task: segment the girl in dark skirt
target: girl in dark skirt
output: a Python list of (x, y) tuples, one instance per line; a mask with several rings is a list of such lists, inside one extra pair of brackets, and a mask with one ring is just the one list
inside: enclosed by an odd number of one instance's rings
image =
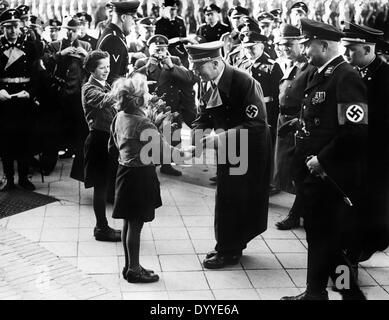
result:
[[(191, 151), (185, 152), (171, 146), (162, 138), (156, 127), (145, 115), (143, 108), (148, 104), (148, 90), (146, 77), (136, 73), (132, 78), (120, 78), (113, 84), (113, 92), (117, 100), (118, 113), (112, 122), (109, 144), (109, 151), (113, 154), (118, 154), (119, 166), (117, 171), (115, 200), (113, 214), (113, 218), (124, 220), (122, 238), (125, 256), (125, 265), (123, 271), (123, 277), (129, 282), (156, 282), (160, 278), (151, 270), (144, 269), (139, 262), (140, 238), (141, 232), (144, 222), (153, 221), (155, 214), (155, 209), (162, 205), (160, 194), (160, 186), (153, 161), (148, 161), (150, 154), (144, 150), (149, 141), (140, 137), (145, 135), (152, 137), (151, 143), (160, 146), (161, 145), (171, 151), (174, 158), (189, 159), (193, 156)], [(160, 152), (157, 151), (150, 156), (158, 161)]]
[(89, 134), (86, 139), (84, 147), (84, 182), (86, 188), (93, 187), (93, 207), (96, 218), (96, 226), (94, 230), (95, 239), (99, 241), (120, 241), (121, 237), (120, 230), (115, 230), (109, 227), (106, 216), (106, 209), (107, 191), (110, 184), (114, 184), (118, 160), (108, 154), (108, 143), (110, 128), (113, 119), (116, 114), (116, 110), (114, 107), (115, 101), (113, 96), (110, 92), (111, 89), (106, 80), (110, 71), (110, 57), (108, 53), (97, 50), (88, 54), (85, 61), (85, 67), (87, 71), (91, 73), (89, 80), (82, 88), (82, 101), (85, 117), (89, 127)]

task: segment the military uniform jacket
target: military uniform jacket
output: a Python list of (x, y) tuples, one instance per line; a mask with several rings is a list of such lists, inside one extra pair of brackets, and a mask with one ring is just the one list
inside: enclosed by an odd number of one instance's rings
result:
[(302, 130), (298, 133), (296, 141), (296, 155), (299, 165), (297, 166), (300, 170), (296, 180), (311, 183), (321, 183), (319, 179), (309, 174), (305, 164), (306, 156), (316, 155), (324, 171), (346, 192), (360, 188), (365, 178), (361, 172), (364, 165), (364, 155), (366, 151), (368, 114), (366, 87), (357, 72), (340, 56), (330, 62), (320, 74), (316, 69), (312, 71), (309, 77), (302, 104), (301, 119)]
[(125, 37), (121, 29), (116, 25), (111, 22), (103, 32), (98, 41), (97, 45), (97, 49), (104, 51), (107, 51), (110, 55), (110, 73), (107, 80), (109, 84), (112, 84), (114, 80), (118, 78), (126, 75), (128, 71), (129, 59), (128, 49)]
[(300, 112), (302, 100), (304, 96), (304, 91), (306, 87), (308, 75), (314, 68), (312, 65), (308, 64), (307, 59), (303, 57), (303, 60), (298, 62), (293, 65), (290, 69), (286, 70), (284, 75), (280, 81), (279, 90), (279, 95), (280, 115), (289, 115), (291, 116), (296, 115)]
[[(258, 82), (244, 72), (227, 64), (217, 86), (221, 100), (219, 105), (215, 105), (209, 98), (211, 88), (205, 93), (202, 104), (199, 109), (198, 117), (193, 124), (193, 129), (220, 129), (241, 134), (241, 129), (246, 129), (248, 134), (247, 149), (248, 149), (247, 172), (235, 175), (229, 170), (238, 166), (227, 159), (225, 165), (219, 157), (217, 168), (217, 185), (215, 215), (215, 228), (217, 243), (216, 250), (220, 252), (232, 252), (242, 250), (250, 240), (267, 229), (268, 202), (268, 191), (270, 176), (270, 165), (271, 145), (270, 136), (262, 90)], [(236, 143), (238, 148), (240, 143)]]
[(210, 25), (205, 23), (201, 25), (200, 26), (197, 31), (197, 35), (203, 36), (207, 41), (208, 42), (216, 41), (220, 40), (221, 36), (226, 33), (231, 31), (230, 27), (224, 23), (218, 22), (213, 27)]
[(165, 36), (169, 39), (177, 37), (186, 37), (186, 29), (184, 21), (181, 17), (177, 16), (174, 20), (170, 20), (164, 17), (162, 17), (158, 18), (155, 24), (156, 29), (155, 30), (155, 34), (160, 34)]
[[(176, 77), (173, 77), (171, 71), (163, 68), (159, 66), (150, 66), (147, 71), (146, 66), (149, 58), (145, 58), (141, 59), (138, 59), (135, 64), (135, 71), (140, 73), (147, 74), (147, 80), (156, 81), (156, 84), (151, 87), (151, 91), (155, 91), (158, 96), (164, 96), (163, 100), (166, 102), (167, 106), (171, 107), (173, 112), (176, 111), (180, 112), (181, 109), (185, 107), (193, 107), (194, 97), (193, 98), (193, 102), (189, 105), (183, 103), (183, 98), (184, 94), (192, 95), (192, 87), (187, 85), (185, 87), (185, 83), (178, 81)], [(171, 59), (174, 65), (178, 66), (182, 66), (181, 60), (177, 57), (172, 56)]]
[(96, 50), (97, 44), (97, 39), (93, 37), (91, 37), (91, 36), (87, 34), (83, 37), (79, 37), (79, 40), (86, 42), (88, 42), (91, 46), (92, 50)]
[(283, 75), (280, 65), (266, 56), (265, 52), (253, 63), (246, 65), (247, 71), (251, 74), (253, 78), (259, 82), (262, 88), (266, 105), (267, 112), (268, 118), (269, 123), (275, 131), (277, 124), (277, 120), (279, 111), (278, 106), (279, 86), (279, 82)]

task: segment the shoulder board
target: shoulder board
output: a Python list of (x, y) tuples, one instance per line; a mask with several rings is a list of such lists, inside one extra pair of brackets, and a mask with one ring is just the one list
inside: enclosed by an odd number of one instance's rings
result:
[(176, 16), (176, 19), (184, 21), (184, 19), (180, 16)]
[(207, 26), (206, 25), (206, 23), (204, 23), (200, 25), (199, 28)]
[(225, 27), (228, 27), (228, 25), (222, 22), (220, 22), (221, 25)]
[(344, 61), (341, 61), (340, 63), (335, 66), (332, 66), (328, 67), (324, 74), (325, 76), (329, 76), (341, 65), (348, 62)]
[(160, 20), (164, 17), (161, 16), (157, 18), (155, 22), (161, 21)]

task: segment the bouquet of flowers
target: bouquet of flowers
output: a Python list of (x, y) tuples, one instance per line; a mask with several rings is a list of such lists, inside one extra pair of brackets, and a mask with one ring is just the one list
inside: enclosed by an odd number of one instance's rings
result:
[(161, 133), (164, 125), (170, 125), (172, 132), (179, 127), (177, 121), (179, 116), (179, 112), (171, 112), (171, 107), (167, 106), (165, 101), (163, 100), (164, 96), (159, 96), (154, 92), (150, 96), (149, 102), (147, 106), (144, 111), (146, 115), (154, 124), (158, 129)]

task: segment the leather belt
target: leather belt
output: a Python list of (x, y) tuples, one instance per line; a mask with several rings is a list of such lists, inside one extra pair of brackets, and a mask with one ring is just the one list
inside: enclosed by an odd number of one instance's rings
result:
[(264, 97), (264, 102), (266, 103), (274, 101), (273, 97), (269, 96), (268, 97)]
[(14, 78), (0, 78), (0, 82), (3, 83), (10, 83), (15, 84), (22, 83), (26, 83), (30, 82), (31, 79), (30, 78), (22, 77), (18, 77)]

